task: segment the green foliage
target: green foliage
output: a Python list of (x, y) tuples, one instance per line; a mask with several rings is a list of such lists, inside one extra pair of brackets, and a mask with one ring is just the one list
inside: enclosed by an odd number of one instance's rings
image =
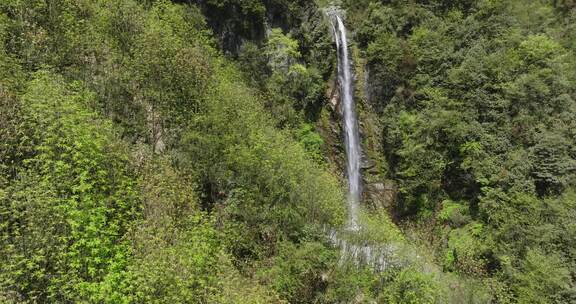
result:
[[(570, 20), (562, 3), (555, 1), (416, 1), (409, 3), (398, 1), (360, 1), (364, 4), (346, 2), (351, 24), (361, 24), (356, 30), (358, 42), (366, 57), (369, 74), (370, 103), (382, 117), (384, 128), (384, 151), (390, 167), (389, 177), (398, 183), (400, 192), (396, 210), (401, 220), (416, 219), (421, 227), (435, 231), (431, 239), (437, 250), (436, 255), (447, 270), (487, 279), (497, 292), (496, 300), (505, 303), (512, 298), (523, 303), (569, 303), (573, 298), (574, 279), (566, 277), (560, 268), (572, 265), (572, 251), (556, 233), (566, 233), (564, 222), (574, 214), (566, 208), (576, 179), (574, 145), (575, 71), (573, 36), (562, 34)], [(539, 282), (532, 278), (543, 264), (558, 270), (559, 282)], [(549, 286), (529, 292), (517, 284)], [(545, 261), (533, 252), (551, 258)]]
[(546, 61), (557, 56), (562, 53), (562, 49), (559, 43), (542, 34), (537, 35), (531, 35), (519, 45), (519, 55), (527, 64), (542, 65), (546, 65)]
[[(264, 257), (276, 245), (276, 240), (286, 238), (293, 241), (301, 240), (308, 232), (307, 226), (323, 223), (340, 224), (343, 220), (343, 194), (338, 190), (338, 184), (334, 177), (324, 171), (308, 157), (302, 146), (292, 144), (288, 136), (274, 129), (273, 124), (250, 91), (225, 78), (220, 78), (226, 80), (219, 85), (216, 96), (209, 100), (205, 114), (197, 118), (193, 127), (186, 136), (184, 146), (189, 164), (197, 172), (201, 172), (200, 186), (207, 190), (205, 200), (207, 208), (222, 209), (222, 216), (230, 249), (239, 262)], [(231, 75), (231, 70), (224, 69), (222, 75)], [(230, 120), (230, 114), (237, 119)]]
[[(9, 183), (2, 200), (2, 214), (6, 217), (2, 229), (2, 260), (3, 292), (17, 299), (21, 297), (25, 300), (47, 300), (66, 299), (70, 301), (89, 300), (93, 302), (106, 286), (121, 280), (129, 248), (126, 244), (120, 241), (129, 228), (129, 219), (135, 215), (137, 199), (132, 178), (122, 146), (116, 143), (109, 123), (96, 117), (87, 107), (93, 95), (79, 84), (67, 84), (58, 76), (45, 72), (37, 72), (23, 95), (22, 126), (23, 134), (18, 145), (29, 150), (28, 154), (22, 158), (16, 175)], [(119, 297), (116, 291), (107, 295), (112, 298)]]
[(430, 304), (437, 303), (444, 303), (438, 287), (431, 276), (416, 270), (411, 269), (407, 269), (401, 271), (394, 279), (392, 283), (382, 292), (382, 297), (379, 301), (390, 303)]
[(223, 304), (227, 304), (246, 303), (250, 304), (271, 303), (288, 303), (269, 287), (261, 284), (254, 278), (248, 278), (240, 274), (238, 270), (234, 267), (229, 259), (224, 259), (220, 258), (220, 272), (218, 275), (219, 283), (222, 287), (220, 293), (211, 296), (208, 303)]
[(378, 244), (401, 243), (405, 241), (405, 240), (401, 232), (395, 224), (389, 214), (381, 210), (377, 210), (369, 213), (367, 212), (363, 212), (360, 217), (364, 225), (356, 237), (360, 240), (367, 243)]
[(335, 252), (328, 249), (321, 243), (306, 242), (296, 246), (290, 243), (283, 243), (278, 246), (279, 253), (273, 262), (273, 268), (262, 270), (258, 276), (291, 303), (311, 303), (323, 290), (326, 286), (325, 277), (330, 266), (332, 266), (335, 259)]
[(444, 260), (444, 266), (451, 270), (457, 270), (460, 272), (473, 275), (480, 276), (484, 274), (486, 267), (486, 263), (484, 256), (486, 255), (487, 247), (483, 242), (484, 229), (482, 223), (472, 222), (464, 227), (450, 231), (448, 235), (448, 244)]
[(167, 160), (145, 157), (142, 161), (140, 188), (141, 193), (143, 218), (138, 223), (131, 238), (134, 256), (130, 259), (127, 293), (131, 294), (130, 302), (163, 303), (169, 301), (193, 303), (204, 303), (214, 295), (219, 295), (219, 283), (216, 275), (220, 270), (219, 266), (221, 251), (220, 238), (211, 218), (198, 210), (197, 202), (190, 179), (171, 167)]
[[(401, 266), (376, 275), (367, 269), (337, 264), (337, 253), (320, 242), (325, 227), (344, 223), (342, 186), (324, 162), (322, 138), (313, 127), (324, 104), (326, 84), (335, 67), (335, 55), (326, 19), (313, 1), (214, 0), (191, 2), (83, 0), (31, 1), (9, 0), (0, 2), (0, 302), (167, 303), (241, 303), (325, 302), (446, 303), (437, 272)], [(339, 1), (348, 10), (346, 21), (360, 50), (357, 65), (367, 64), (366, 101), (362, 110), (373, 109), (382, 117), (382, 149), (390, 166), (386, 176), (400, 186), (393, 220), (407, 224), (414, 219), (426, 230), (444, 270), (466, 276), (493, 291), (495, 303), (569, 303), (575, 300), (576, 238), (575, 232), (576, 134), (574, 5), (567, 1), (361, 1)], [(362, 215), (367, 227), (357, 236), (369, 242), (405, 242), (387, 213)], [(451, 302), (489, 301), (466, 287), (452, 293)]]
[(241, 13), (240, 17), (238, 21), (242, 24), (244, 30), (249, 31), (254, 26), (251, 22), (263, 21), (264, 16), (266, 9), (263, 3), (259, 0), (208, 0), (207, 3), (210, 6), (216, 8), (221, 11), (227, 11), (235, 9), (239, 9)]
[(267, 106), (275, 117), (279, 118), (281, 127), (297, 128), (300, 122), (304, 118), (313, 118), (316, 114), (316, 109), (324, 100), (324, 90), (325, 84), (319, 72), (313, 67), (309, 68), (299, 62), (302, 56), (299, 50), (298, 41), (292, 39), (290, 35), (284, 35), (280, 29), (273, 29), (270, 34), (264, 48), (264, 53), (268, 59), (268, 66), (270, 70), (270, 76), (264, 83), (265, 90), (269, 93)]
[[(194, 113), (199, 111), (200, 105), (210, 83), (211, 63), (208, 56), (213, 50), (207, 46), (208, 39), (203, 32), (196, 29), (197, 23), (202, 25), (202, 18), (193, 11), (187, 11), (183, 7), (170, 5), (166, 2), (160, 1), (153, 6), (144, 21), (144, 30), (136, 39), (133, 51), (135, 55), (132, 62), (138, 90), (142, 104), (148, 120), (152, 117), (169, 117), (170, 119), (152, 119), (153, 144), (157, 145), (160, 140), (172, 139), (172, 134), (161, 134), (163, 130), (170, 130), (185, 129), (190, 118)], [(188, 19), (195, 20), (191, 24)]]
[(380, 284), (378, 276), (375, 276), (373, 272), (365, 268), (358, 268), (353, 265), (342, 265), (327, 275), (328, 283), (328, 287), (322, 298), (323, 302), (332, 303), (336, 303), (340, 301), (347, 302), (368, 302), (375, 299), (374, 298), (372, 290), (377, 289)]
[(568, 269), (564, 266), (565, 264), (559, 256), (555, 255), (546, 255), (540, 252), (533, 250), (529, 250), (520, 272), (515, 277), (516, 282), (515, 291), (518, 296), (518, 303), (565, 303), (563, 296), (566, 296), (566, 290), (569, 289), (570, 273)]
[(303, 146), (309, 157), (319, 163), (323, 163), (323, 159), (322, 148), (324, 142), (322, 138), (319, 134), (315, 132), (313, 126), (309, 124), (304, 124), (301, 128), (298, 133), (298, 140)]
[(538, 143), (530, 149), (533, 166), (532, 173), (535, 180), (537, 191), (542, 194), (557, 194), (562, 193), (565, 189), (572, 181), (573, 177), (572, 173), (576, 170), (576, 160), (570, 156), (571, 152), (571, 148), (565, 145), (564, 138), (556, 134), (545, 133), (536, 135)]
[[(180, 219), (178, 224), (163, 223), (158, 228), (156, 222), (150, 226), (145, 224), (137, 234), (137, 244), (134, 265), (130, 267), (130, 283), (134, 292), (133, 301), (139, 303), (164, 303), (168, 301), (192, 303), (205, 303), (213, 294), (218, 294), (219, 290), (217, 273), (219, 268), (219, 256), (220, 252), (218, 235), (209, 221), (205, 221), (198, 215)], [(161, 221), (165, 219), (151, 218), (148, 221)]]
[(281, 29), (277, 28), (274, 28), (269, 35), (264, 49), (264, 53), (269, 59), (269, 66), (274, 71), (281, 71), (286, 73), (291, 66), (297, 63), (297, 61), (302, 57), (298, 49), (298, 42), (294, 40), (289, 36), (284, 35)]
[(460, 227), (466, 224), (470, 221), (470, 217), (468, 208), (463, 204), (458, 202), (454, 202), (450, 200), (446, 200), (442, 202), (442, 209), (438, 212), (436, 217), (441, 221), (448, 224), (453, 227)]
[(346, 265), (340, 267), (336, 270), (328, 275), (328, 288), (322, 299), (325, 302), (331, 303), (344, 301), (350, 303), (414, 303), (418, 304), (423, 303), (446, 303), (446, 299), (443, 291), (438, 283), (438, 279), (432, 275), (424, 273), (421, 268), (410, 268), (397, 269), (391, 268), (381, 273), (376, 274), (367, 268), (361, 268), (351, 265)]
[[(243, 36), (263, 21), (268, 5), (258, 1), (208, 1), (201, 6), (209, 22), (195, 5), (178, 5), (165, 1), (94, 1), (27, 2), (12, 1), (0, 3), (0, 67), (0, 117), (2, 146), (0, 171), (1, 263), (0, 299), (8, 301), (38, 302), (157, 303), (173, 302), (210, 303), (278, 303), (299, 293), (294, 289), (258, 283), (244, 272), (250, 265), (276, 259), (278, 247), (293, 248), (302, 241), (307, 244), (296, 258), (286, 255), (279, 258), (277, 276), (291, 277), (302, 293), (314, 293), (297, 282), (309, 278), (305, 268), (314, 264), (314, 250), (328, 251), (325, 245), (309, 240), (318, 238), (323, 224), (338, 226), (344, 220), (343, 196), (338, 180), (320, 165), (322, 139), (304, 122), (310, 107), (323, 99), (324, 82), (317, 69), (305, 65), (297, 40), (278, 32), (269, 40), (266, 57), (261, 52), (245, 62), (261, 59), (271, 63), (286, 55), (287, 67), (263, 65), (266, 71), (257, 84), (265, 98), (245, 85), (237, 70), (218, 53), (206, 23), (218, 29), (209, 12), (221, 11), (231, 15), (240, 7)], [(297, 128), (280, 131), (273, 126), (284, 124), (281, 117), (272, 117), (262, 105), (264, 99), (277, 106), (283, 102), (295, 115), (288, 120)], [(290, 15), (304, 3), (277, 2)], [(280, 260), (288, 258), (307, 267), (293, 271)], [(280, 44), (285, 42), (289, 48), (287, 54)], [(25, 78), (33, 78), (24, 89)], [(310, 280), (317, 281), (318, 272)]]

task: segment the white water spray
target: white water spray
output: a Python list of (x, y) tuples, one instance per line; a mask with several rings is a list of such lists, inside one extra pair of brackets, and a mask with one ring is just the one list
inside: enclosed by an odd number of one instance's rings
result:
[(343, 114), (344, 139), (347, 161), (347, 173), (349, 189), (347, 202), (349, 211), (348, 222), (344, 230), (328, 229), (328, 240), (336, 247), (340, 249), (340, 265), (345, 266), (368, 267), (376, 272), (383, 272), (393, 268), (401, 269), (421, 258), (416, 254), (397, 254), (407, 249), (400, 243), (376, 241), (370, 237), (366, 226), (361, 224), (359, 217), (360, 213), (360, 204), (362, 193), (361, 156), (360, 136), (353, 95), (354, 89), (354, 81), (351, 70), (346, 29), (341, 17), (339, 7), (329, 7), (325, 11), (330, 18), (338, 53), (338, 78), (340, 89)]
[(329, 230), (329, 241), (340, 249), (340, 264), (353, 264), (359, 267), (366, 265), (378, 272), (384, 271), (390, 267), (396, 267), (403, 262), (395, 258), (396, 246), (392, 244), (376, 244), (363, 240), (360, 235), (362, 227), (359, 221), (360, 204), (362, 192), (361, 184), (362, 180), (361, 173), (361, 150), (358, 123), (353, 95), (354, 89), (354, 81), (352, 74), (345, 26), (336, 8), (332, 8), (328, 13), (332, 20), (332, 25), (338, 53), (338, 78), (340, 89), (343, 114), (344, 139), (347, 161), (347, 172), (349, 191), (347, 200), (349, 212), (347, 225), (344, 231)]
[(358, 221), (359, 204), (361, 197), (361, 175), (360, 171), (361, 153), (361, 149), (359, 139), (358, 121), (357, 120), (353, 95), (354, 86), (351, 71), (351, 66), (349, 58), (348, 44), (345, 26), (340, 16), (336, 14), (335, 16), (336, 26), (333, 26), (336, 43), (338, 51), (338, 78), (341, 90), (341, 97), (343, 108), (343, 113), (344, 137), (347, 160), (347, 173), (349, 190), (348, 197), (349, 220), (348, 229), (356, 231), (360, 228)]

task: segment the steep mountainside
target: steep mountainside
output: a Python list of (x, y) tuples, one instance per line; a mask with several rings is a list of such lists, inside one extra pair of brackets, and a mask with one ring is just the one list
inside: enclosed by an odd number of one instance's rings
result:
[[(0, 303), (576, 303), (576, 5), (570, 0), (339, 0), (335, 1), (277, 0), (1, 0), (0, 9)], [(357, 229), (349, 229), (347, 203), (347, 154), (343, 134), (343, 98), (355, 101), (359, 129), (362, 196), (357, 203)], [(342, 34), (346, 34), (351, 75), (343, 81), (342, 74)], [(337, 30), (333, 26), (336, 14), (342, 21)], [(355, 90), (345, 95), (344, 82)]]

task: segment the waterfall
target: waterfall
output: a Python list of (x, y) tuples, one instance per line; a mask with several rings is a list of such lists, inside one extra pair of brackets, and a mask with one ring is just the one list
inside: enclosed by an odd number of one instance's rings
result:
[(353, 96), (354, 87), (349, 56), (348, 43), (346, 33), (346, 29), (340, 15), (335, 15), (336, 26), (333, 25), (334, 34), (338, 51), (338, 78), (341, 90), (341, 100), (343, 107), (344, 140), (347, 159), (347, 174), (349, 190), (348, 195), (349, 222), (347, 227), (351, 230), (357, 231), (360, 227), (358, 221), (358, 212), (361, 195), (361, 175), (360, 171), (361, 153), (358, 125), (355, 108), (355, 102)]
[(340, 266), (368, 267), (375, 272), (383, 272), (389, 269), (401, 269), (422, 258), (400, 242), (376, 240), (369, 235), (370, 227), (360, 222), (360, 204), (362, 193), (361, 158), (362, 153), (360, 143), (358, 120), (356, 114), (354, 96), (354, 82), (349, 54), (348, 43), (345, 26), (341, 16), (341, 10), (337, 7), (328, 7), (325, 11), (330, 19), (337, 49), (338, 61), (338, 80), (340, 88), (343, 119), (344, 141), (347, 162), (346, 169), (349, 190), (347, 202), (349, 211), (347, 225), (342, 229), (330, 228), (326, 230), (329, 242), (335, 247), (340, 249)]
[(340, 261), (342, 265), (347, 264), (356, 265), (357, 267), (368, 266), (377, 272), (381, 272), (391, 267), (399, 267), (404, 261), (397, 258), (395, 254), (398, 250), (397, 246), (391, 243), (385, 244), (374, 243), (362, 238), (362, 226), (359, 220), (360, 206), (362, 191), (361, 187), (362, 179), (360, 170), (361, 166), (361, 151), (359, 130), (355, 107), (354, 94), (354, 80), (352, 76), (351, 64), (349, 56), (348, 42), (346, 32), (346, 28), (340, 16), (338, 8), (333, 7), (328, 9), (327, 13), (331, 18), (338, 56), (338, 79), (340, 88), (343, 117), (344, 141), (347, 161), (346, 170), (349, 188), (347, 201), (349, 212), (347, 225), (343, 231), (331, 229), (328, 234), (329, 241), (335, 246), (340, 248)]

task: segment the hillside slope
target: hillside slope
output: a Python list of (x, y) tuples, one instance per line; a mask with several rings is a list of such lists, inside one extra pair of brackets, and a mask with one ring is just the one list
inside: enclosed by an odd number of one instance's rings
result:
[[(0, 0), (0, 303), (576, 303), (576, 8), (571, 1), (427, 0), (404, 1), (348, 0), (337, 1), (239, 0), (171, 1), (165, 0)], [(336, 50), (326, 9), (340, 10), (349, 33), (363, 152), (364, 196), (360, 216), (364, 228), (349, 238), (356, 246), (393, 248), (395, 263), (379, 271), (343, 258), (327, 237), (346, 222), (345, 152), (342, 144)]]

